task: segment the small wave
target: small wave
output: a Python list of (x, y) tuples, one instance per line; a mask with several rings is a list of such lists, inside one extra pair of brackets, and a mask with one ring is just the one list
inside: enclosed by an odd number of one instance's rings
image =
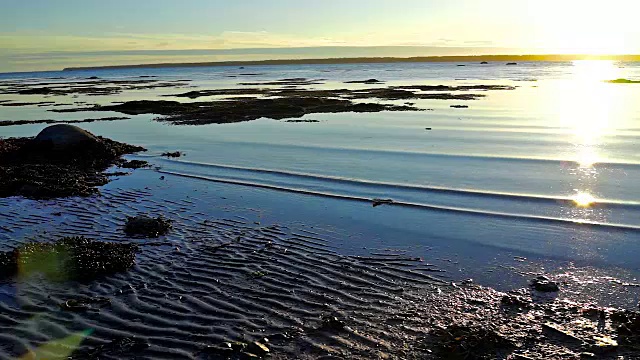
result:
[[(459, 207), (445, 206), (422, 203), (395, 201), (388, 204), (388, 206), (396, 206), (421, 209), (444, 212), (461, 213), (471, 215), (502, 218), (551, 223), (558, 223), (579, 226), (590, 226), (615, 230), (640, 232), (640, 226), (612, 223), (607, 223), (582, 219), (572, 219), (534, 215), (480, 210)], [(306, 189), (271, 185), (245, 181), (235, 180), (183, 173), (164, 170), (158, 170), (160, 173), (182, 177), (221, 183), (266, 189), (299, 194), (346, 200), (371, 203), (373, 199), (363, 197), (326, 192), (314, 191)]]
[[(436, 193), (504, 199), (518, 200), (532, 202), (539, 202), (573, 204), (575, 198), (568, 196), (554, 196), (535, 194), (529, 194), (489, 191), (474, 189), (465, 189), (434, 186), (373, 181), (361, 179), (348, 178), (299, 172), (288, 171), (259, 168), (207, 163), (168, 159), (166, 161), (195, 166), (222, 169), (244, 171), (254, 173), (275, 175), (292, 178), (297, 178), (332, 182), (381, 188), (411, 190)], [(598, 199), (593, 207), (623, 207), (640, 208), (640, 202), (605, 199)]]

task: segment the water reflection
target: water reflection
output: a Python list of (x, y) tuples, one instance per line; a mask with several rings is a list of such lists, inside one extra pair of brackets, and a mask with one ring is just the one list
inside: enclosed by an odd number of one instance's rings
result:
[(562, 124), (571, 130), (570, 140), (575, 150), (573, 155), (576, 166), (570, 170), (576, 180), (571, 185), (575, 192), (572, 197), (575, 209), (569, 211), (570, 217), (593, 220), (595, 216), (601, 220), (607, 216), (601, 211), (591, 208), (596, 202), (595, 191), (597, 187), (599, 173), (597, 167), (598, 162), (604, 161), (603, 150), (605, 146), (605, 136), (613, 131), (612, 119), (622, 116), (623, 105), (606, 81), (618, 78), (620, 70), (613, 61), (575, 61), (572, 69), (573, 73), (568, 87), (562, 97), (564, 105), (560, 113)]
[(589, 207), (594, 204), (596, 200), (594, 196), (588, 193), (580, 192), (573, 197), (573, 200), (576, 205), (580, 207)]

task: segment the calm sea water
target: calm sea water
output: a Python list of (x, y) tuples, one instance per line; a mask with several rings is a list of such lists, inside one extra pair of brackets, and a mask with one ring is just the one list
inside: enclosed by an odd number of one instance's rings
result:
[[(577, 62), (573, 63), (522, 63), (517, 66), (468, 64), (389, 64), (323, 65), (233, 68), (222, 67), (112, 70), (15, 74), (0, 75), (0, 79), (26, 79), (40, 82), (42, 78), (65, 77), (59, 81), (97, 76), (108, 79), (154, 75), (166, 80), (191, 79), (195, 88), (206, 89), (239, 87), (240, 82), (295, 78), (326, 79), (318, 88), (356, 88), (368, 85), (345, 85), (344, 81), (375, 78), (389, 85), (443, 84), (448, 85), (499, 84), (518, 86), (516, 90), (487, 92), (487, 98), (473, 101), (416, 100), (416, 105), (431, 111), (306, 115), (319, 123), (289, 123), (267, 119), (235, 124), (196, 126), (173, 126), (151, 121), (154, 116), (142, 115), (128, 121), (79, 124), (84, 128), (101, 135), (148, 147), (153, 160), (164, 172), (189, 176), (203, 181), (236, 183), (228, 186), (267, 186), (276, 198), (281, 190), (305, 193), (299, 197), (322, 196), (356, 199), (389, 198), (401, 206), (363, 211), (337, 205), (306, 214), (311, 217), (352, 223), (356, 232), (383, 240), (384, 244), (398, 246), (417, 243), (450, 247), (453, 252), (466, 254), (480, 264), (497, 258), (490, 254), (503, 253), (546, 260), (553, 259), (601, 269), (618, 269), (634, 276), (640, 271), (640, 146), (640, 84), (612, 84), (604, 81), (619, 78), (640, 80), (640, 63)], [(47, 107), (0, 107), (0, 120), (55, 119), (79, 119), (119, 115), (115, 113), (51, 113)], [(102, 103), (140, 99), (185, 100), (164, 96), (189, 90), (163, 88), (154, 90), (132, 91), (113, 96), (50, 97), (46, 101)], [(0, 127), (0, 136), (32, 136), (45, 125)], [(177, 160), (160, 159), (159, 152), (181, 150), (188, 156)], [(39, 101), (41, 97), (0, 95), (0, 100)], [(468, 110), (449, 107), (457, 104), (469, 105)]]

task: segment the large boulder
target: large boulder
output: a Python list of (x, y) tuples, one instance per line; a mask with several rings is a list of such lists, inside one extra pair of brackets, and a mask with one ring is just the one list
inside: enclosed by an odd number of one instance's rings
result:
[(44, 129), (36, 136), (35, 140), (37, 143), (53, 145), (55, 147), (63, 148), (85, 143), (94, 143), (98, 141), (97, 137), (85, 130), (73, 125), (65, 124), (55, 124)]

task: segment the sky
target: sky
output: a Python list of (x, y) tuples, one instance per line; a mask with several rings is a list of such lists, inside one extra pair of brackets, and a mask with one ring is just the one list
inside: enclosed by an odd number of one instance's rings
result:
[[(377, 46), (381, 56), (400, 56), (503, 53), (583, 53), (640, 54), (640, 30), (635, 18), (640, 11), (640, 0), (321, 0), (24, 0), (0, 0), (0, 72), (41, 70), (75, 66), (170, 62), (315, 57), (344, 57), (363, 52), (355, 47), (370, 47), (366, 56), (375, 56)], [(312, 48), (332, 46), (326, 56)], [(388, 46), (398, 46), (396, 53)]]

